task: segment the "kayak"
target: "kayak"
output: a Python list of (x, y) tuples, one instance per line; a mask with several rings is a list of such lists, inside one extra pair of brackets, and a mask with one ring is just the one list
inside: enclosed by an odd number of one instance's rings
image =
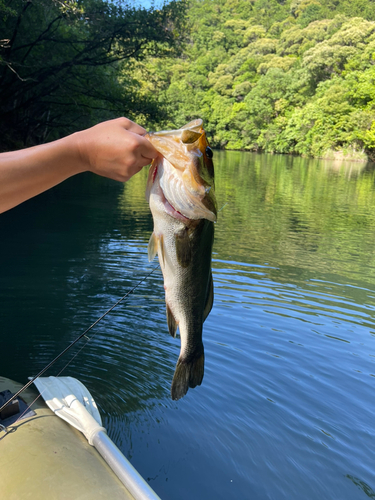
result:
[[(79, 381), (70, 377), (47, 377), (42, 379), (38, 388), (46, 402), (41, 398), (36, 390), (30, 387), (23, 392), (0, 413), (0, 497), (9, 500), (33, 499), (44, 500), (62, 500), (69, 498), (76, 500), (106, 499), (161, 500), (132, 466), (109, 438), (101, 424), (100, 416), (92, 396)], [(14, 394), (21, 389), (22, 385), (9, 379), (0, 377), (0, 406), (9, 399), (9, 394)]]

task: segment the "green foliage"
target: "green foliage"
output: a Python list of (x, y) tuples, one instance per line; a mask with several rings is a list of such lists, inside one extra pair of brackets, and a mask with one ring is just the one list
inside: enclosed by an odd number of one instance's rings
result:
[(375, 0), (212, 0), (191, 0), (185, 12), (185, 2), (175, 0), (160, 9), (135, 9), (122, 2), (111, 3), (103, 0), (58, 1), (54, 0), (12, 0), (6, 3), (0, 0), (0, 22), (3, 34), (0, 48), (1, 136), (4, 144), (30, 144), (50, 139), (113, 116), (126, 114), (149, 129), (178, 127), (197, 117), (203, 118), (213, 146), (220, 148), (258, 150), (314, 156), (336, 155), (343, 151), (375, 158)]
[(364, 149), (371, 158), (375, 158), (375, 9), (369, 9), (371, 1), (297, 0), (283, 3), (272, 0), (232, 1), (192, 0), (188, 11), (190, 38), (182, 57), (161, 67), (158, 59), (149, 58), (145, 64), (145, 71), (154, 75), (158, 66), (159, 89), (154, 89), (168, 116), (167, 121), (162, 117), (155, 125), (181, 126), (189, 119), (202, 116), (214, 146), (222, 148), (259, 150), (315, 156), (335, 155), (338, 150), (362, 159)]
[(10, 0), (5, 8), (5, 2), (0, 3), (0, 29), (2, 34), (0, 44), (0, 143), (2, 148), (22, 146), (43, 142), (91, 125), (100, 120), (124, 114), (156, 115), (157, 102), (153, 97), (141, 92), (140, 86), (132, 74), (135, 60), (141, 60), (148, 56), (156, 57), (176, 55), (182, 29), (181, 20), (184, 13), (184, 3), (173, 1), (160, 9), (136, 9), (121, 2), (111, 3), (104, 0)]
[(334, 74), (339, 75), (343, 70), (347, 61), (359, 58), (364, 46), (373, 40), (373, 36), (375, 32), (375, 23), (366, 21), (359, 18), (354, 18), (342, 26), (333, 36), (310, 49), (303, 55), (302, 64), (306, 67), (314, 81), (318, 82), (330, 77)]

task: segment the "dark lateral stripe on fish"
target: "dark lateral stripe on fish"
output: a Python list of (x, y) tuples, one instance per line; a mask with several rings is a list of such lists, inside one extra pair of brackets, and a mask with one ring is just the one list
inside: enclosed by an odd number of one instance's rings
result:
[(182, 267), (186, 268), (190, 264), (191, 260), (191, 247), (189, 235), (187, 226), (184, 229), (180, 231), (175, 235), (176, 251), (176, 255), (179, 263)]

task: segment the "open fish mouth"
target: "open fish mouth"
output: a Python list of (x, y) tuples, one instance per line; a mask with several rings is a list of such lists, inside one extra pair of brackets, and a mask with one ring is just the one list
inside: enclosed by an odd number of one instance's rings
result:
[(166, 159), (161, 156), (153, 164), (150, 170), (146, 195), (146, 199), (149, 199), (153, 185), (157, 184), (157, 193), (167, 213), (174, 218), (186, 223), (193, 220), (206, 219), (216, 221), (216, 214), (211, 211), (205, 204), (205, 196), (209, 194), (210, 186), (206, 190), (202, 185), (203, 194), (192, 193), (190, 189), (186, 186), (178, 171)]
[(190, 219), (174, 208), (172, 204), (167, 200), (161, 187), (160, 186), (161, 202), (162, 202), (167, 213), (174, 218), (177, 219), (181, 220), (183, 222), (188, 222), (192, 220)]
[[(158, 194), (160, 198), (160, 201), (164, 207), (165, 210), (167, 214), (174, 218), (182, 221), (183, 222), (187, 222), (191, 220), (176, 209), (173, 205), (167, 198), (165, 195), (161, 185), (159, 184)], [(152, 179), (152, 183), (154, 183), (156, 179), (158, 172), (158, 165), (156, 165), (153, 174)]]
[(146, 192), (146, 200), (150, 197), (152, 186), (158, 184), (165, 198), (163, 202), (166, 212), (174, 218), (184, 221), (190, 221), (204, 219), (216, 222), (217, 212), (214, 191), (213, 168), (211, 160), (212, 155), (207, 154), (207, 150), (211, 151), (205, 138), (205, 133), (202, 127), (202, 120), (198, 119), (177, 130), (156, 132), (146, 135), (160, 154), (154, 159), (150, 169)]
[(188, 185), (177, 170), (169, 167), (167, 160), (164, 160), (161, 174), (159, 177), (159, 184), (164, 196), (173, 209), (182, 216), (189, 220), (206, 219), (216, 221), (216, 215), (206, 205), (206, 195), (208, 194), (204, 186), (198, 186), (202, 192), (197, 192)]

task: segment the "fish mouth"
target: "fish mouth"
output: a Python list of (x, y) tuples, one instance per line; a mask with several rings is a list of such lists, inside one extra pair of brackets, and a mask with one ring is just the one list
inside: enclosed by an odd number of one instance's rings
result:
[[(183, 222), (186, 224), (192, 221), (177, 210), (173, 206), (166, 197), (162, 188), (159, 181), (156, 189), (159, 197), (160, 197), (160, 201), (164, 208), (167, 214), (174, 218)], [(155, 184), (157, 177), (159, 168), (159, 164), (156, 164), (152, 173), (151, 185)], [(146, 192), (146, 198), (148, 198), (150, 191), (148, 191), (148, 195)]]
[(167, 213), (174, 218), (186, 223), (191, 221), (191, 219), (190, 219), (185, 216), (180, 212), (174, 208), (172, 204), (167, 200), (161, 187), (160, 188), (161, 198), (161, 202), (162, 202)]
[[(159, 201), (168, 215), (182, 222), (186, 225), (190, 225), (195, 221), (205, 219), (216, 222), (216, 206), (214, 202), (210, 202), (211, 198), (209, 195), (211, 188), (210, 186), (205, 188), (204, 198), (198, 193), (193, 192), (189, 187), (184, 185), (184, 181), (172, 173), (164, 170), (169, 166), (170, 170), (174, 168), (166, 159), (161, 156), (153, 161), (149, 174), (146, 192), (146, 199), (149, 199), (152, 187), (155, 186), (154, 192), (159, 197)], [(170, 184), (171, 179), (172, 187)]]

